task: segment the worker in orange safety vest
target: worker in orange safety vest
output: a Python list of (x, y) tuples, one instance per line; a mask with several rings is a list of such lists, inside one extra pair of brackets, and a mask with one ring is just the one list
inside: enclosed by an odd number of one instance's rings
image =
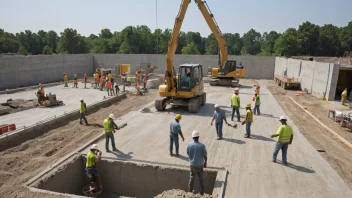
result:
[(73, 89), (74, 87), (78, 88), (78, 79), (76, 74), (74, 74), (73, 81), (74, 79), (74, 84)]

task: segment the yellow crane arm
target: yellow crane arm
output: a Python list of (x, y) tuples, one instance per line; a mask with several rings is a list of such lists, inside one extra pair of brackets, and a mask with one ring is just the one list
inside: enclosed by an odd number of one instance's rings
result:
[(167, 65), (165, 77), (170, 92), (175, 86), (174, 84), (173, 67), (173, 60), (177, 47), (178, 38), (179, 36), (181, 27), (189, 4), (190, 4), (191, 0), (182, 0), (180, 7), (179, 12), (175, 20), (174, 28), (173, 29), (168, 45), (168, 49), (166, 59)]
[(225, 64), (225, 63), (228, 59), (228, 49), (226, 41), (223, 36), (219, 27), (218, 26), (216, 21), (213, 15), (210, 11), (209, 7), (207, 6), (206, 1), (200, 0), (195, 0), (196, 3), (206, 21), (209, 27), (214, 35), (215, 39), (217, 40), (220, 51), (221, 58), (219, 67), (222, 68)]

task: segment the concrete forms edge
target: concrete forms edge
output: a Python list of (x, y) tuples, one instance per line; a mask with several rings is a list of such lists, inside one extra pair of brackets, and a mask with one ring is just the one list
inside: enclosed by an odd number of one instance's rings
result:
[[(41, 121), (36, 124), (13, 132), (14, 133), (7, 134), (0, 136), (0, 151), (3, 151), (14, 146), (19, 145), (24, 142), (37, 137), (44, 134), (49, 131), (60, 127), (65, 125), (69, 122), (75, 120), (79, 118), (79, 110), (74, 110), (70, 112), (64, 113), (64, 115), (56, 116)], [(126, 93), (94, 103), (88, 106), (87, 111), (87, 115), (96, 112), (98, 109), (110, 106), (114, 103), (122, 100), (123, 99), (127, 98)]]

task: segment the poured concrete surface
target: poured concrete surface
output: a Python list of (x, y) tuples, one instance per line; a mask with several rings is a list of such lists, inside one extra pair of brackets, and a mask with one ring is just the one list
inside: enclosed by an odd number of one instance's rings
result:
[[(131, 112), (121, 119), (128, 120), (128, 126), (115, 133), (116, 146), (121, 152), (105, 153), (105, 140), (101, 140), (98, 144), (104, 156), (119, 158), (152, 161), (183, 165), (189, 165), (186, 150), (187, 142), (191, 141), (191, 134), (194, 129), (200, 130), (200, 141), (206, 145), (208, 153), (208, 166), (226, 167), (229, 171), (225, 194), (226, 197), (352, 197), (352, 192), (338, 175), (304, 137), (289, 119), (288, 123), (293, 127), (295, 134), (293, 143), (288, 150), (288, 158), (289, 166), (284, 166), (279, 163), (272, 163), (271, 160), (275, 142), (270, 135), (275, 133), (280, 124), (278, 118), (285, 114), (277, 102), (266, 88), (265, 81), (261, 81), (261, 116), (255, 116), (252, 128), (252, 138), (244, 139), (245, 127), (239, 124), (237, 129), (227, 126), (223, 127), (224, 140), (216, 140), (216, 134), (214, 126), (210, 126), (214, 103), (220, 104), (228, 116), (230, 115), (230, 98), (233, 92), (232, 88), (216, 87), (205, 87), (207, 94), (207, 104), (201, 108), (198, 114), (191, 114), (187, 112), (186, 108), (168, 109), (164, 112), (155, 112), (154, 103), (147, 105), (153, 113), (142, 113), (138, 111)], [(181, 121), (182, 130), (185, 137), (185, 143), (180, 138), (180, 151), (181, 157), (169, 157), (169, 123), (177, 113), (181, 113), (183, 117)], [(242, 107), (252, 99), (254, 92), (252, 86), (254, 82), (248, 82), (246, 86), (241, 87), (240, 94)], [(242, 121), (245, 110), (241, 107)], [(277, 157), (281, 161), (281, 151)], [(231, 123), (236, 123), (230, 121), (230, 117), (226, 119)], [(246, 83), (243, 79), (240, 83)], [(188, 179), (182, 182), (188, 183)], [(83, 151), (85, 155), (87, 150)]]
[[(44, 90), (47, 95), (50, 91), (52, 94), (56, 94), (57, 100), (60, 100), (64, 102), (65, 106), (57, 106), (45, 108), (36, 108), (7, 115), (1, 116), (0, 124), (16, 124), (17, 128), (25, 126), (29, 126), (46, 119), (55, 116), (62, 115), (66, 112), (79, 109), (79, 98), (83, 98), (87, 105), (87, 106), (96, 102), (103, 100), (104, 96), (108, 97), (107, 95), (107, 91), (101, 91), (97, 89), (92, 89), (91, 84), (87, 84), (87, 89), (84, 89), (84, 83), (79, 83), (77, 88), (72, 88), (73, 84), (69, 82), (68, 87), (64, 87), (64, 85), (60, 85), (51, 87), (45, 87)], [(3, 103), (10, 98), (15, 99), (32, 99), (37, 100), (37, 97), (35, 95), (36, 90), (31, 89), (26, 91), (13, 93), (14, 94), (0, 94), (0, 103)], [(134, 87), (126, 87), (126, 90), (134, 90)], [(120, 86), (120, 90), (122, 90), (122, 86)]]

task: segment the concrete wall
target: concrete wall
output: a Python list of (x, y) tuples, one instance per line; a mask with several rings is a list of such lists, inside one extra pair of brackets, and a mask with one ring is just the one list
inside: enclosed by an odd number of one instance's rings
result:
[[(131, 69), (133, 73), (142, 67), (141, 66), (145, 67), (148, 62), (159, 67), (158, 68), (157, 73), (165, 73), (166, 63), (166, 55), (146, 54), (94, 54), (94, 69), (101, 67), (106, 68), (114, 68), (119, 69), (118, 65), (123, 64), (131, 64)], [(246, 69), (247, 74), (246, 78), (255, 79), (273, 79), (275, 61), (275, 57), (244, 56), (229, 56), (230, 59), (236, 59), (238, 63), (242, 62)], [(206, 76), (208, 66), (217, 66), (218, 56), (216, 55), (175, 55), (174, 60), (174, 65), (176, 70), (178, 71), (180, 65), (184, 63), (199, 63), (203, 65), (203, 75)]]
[(313, 95), (317, 97), (322, 98), (325, 92), (327, 93), (326, 96), (329, 100), (334, 100), (335, 94), (339, 72), (340, 65), (331, 63), (324, 63), (313, 61), (307, 61), (301, 60), (276, 57), (275, 64), (275, 74), (283, 76), (286, 75), (291, 78), (293, 77), (296, 80), (301, 83), (301, 89), (306, 90)]
[(91, 76), (93, 72), (93, 59), (92, 55), (86, 54), (81, 54), (79, 55), (52, 55), (48, 56), (40, 55), (36, 56), (16, 57), (0, 57), (0, 91), (9, 88), (15, 88), (17, 87), (35, 85), (41, 83), (47, 83), (54, 82), (62, 80), (62, 73), (64, 72), (68, 74), (69, 79), (72, 79), (75, 73), (79, 78), (83, 78), (83, 75), (86, 73)]

